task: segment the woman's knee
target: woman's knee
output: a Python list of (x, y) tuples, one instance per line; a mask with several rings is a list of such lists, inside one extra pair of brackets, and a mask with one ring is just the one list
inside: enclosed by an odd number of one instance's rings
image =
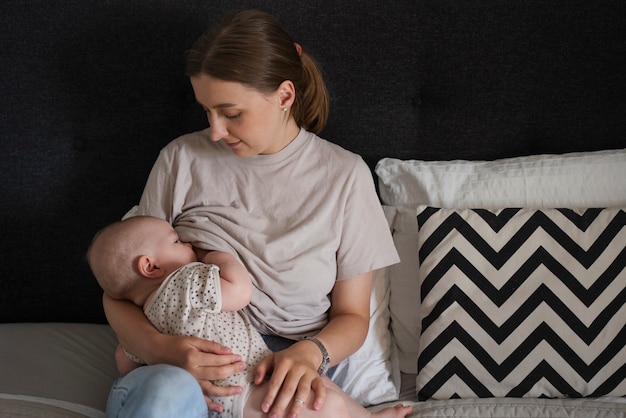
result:
[(161, 417), (206, 417), (208, 412), (200, 385), (192, 375), (183, 369), (167, 365), (143, 366), (118, 379), (113, 386), (107, 404), (107, 417), (136, 417), (140, 416)]

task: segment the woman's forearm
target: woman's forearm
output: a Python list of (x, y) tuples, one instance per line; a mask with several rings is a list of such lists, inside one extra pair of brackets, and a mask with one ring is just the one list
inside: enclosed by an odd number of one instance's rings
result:
[(158, 340), (164, 336), (155, 329), (145, 316), (141, 308), (128, 301), (116, 300), (104, 295), (103, 298), (103, 303), (105, 314), (109, 323), (115, 332), (121, 345), (128, 351), (138, 357), (141, 358), (149, 364), (153, 364), (161, 362), (158, 353), (158, 347), (160, 347)]
[(331, 361), (330, 366), (336, 365), (358, 350), (362, 345), (368, 332), (368, 322), (358, 315), (346, 314), (342, 314), (332, 319), (326, 326), (316, 337), (323, 341), (329, 353)]
[(332, 302), (328, 323), (316, 337), (324, 342), (331, 358), (331, 366), (339, 363), (359, 349), (366, 338), (369, 326), (370, 313), (369, 309), (371, 288), (372, 272), (360, 276), (342, 281), (337, 283), (332, 295)]

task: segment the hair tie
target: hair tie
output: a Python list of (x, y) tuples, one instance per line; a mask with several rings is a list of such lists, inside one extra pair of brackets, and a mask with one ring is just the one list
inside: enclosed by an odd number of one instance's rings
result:
[(302, 54), (302, 46), (298, 43), (294, 42), (295, 48), (299, 56), (303, 55)]

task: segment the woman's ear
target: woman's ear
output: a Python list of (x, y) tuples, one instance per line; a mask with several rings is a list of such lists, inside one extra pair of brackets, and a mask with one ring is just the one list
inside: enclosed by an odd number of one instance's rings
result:
[(141, 255), (138, 259), (137, 264), (138, 273), (145, 278), (154, 279), (162, 277), (162, 269), (159, 268), (156, 263), (156, 260), (151, 257), (145, 255)]
[(279, 86), (277, 90), (278, 94), (279, 102), (281, 108), (288, 108), (292, 106), (295, 100), (295, 87), (292, 81), (288, 80), (284, 80)]

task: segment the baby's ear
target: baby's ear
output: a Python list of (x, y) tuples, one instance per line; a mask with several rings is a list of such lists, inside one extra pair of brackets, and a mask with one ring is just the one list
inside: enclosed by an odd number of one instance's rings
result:
[(162, 272), (156, 264), (155, 260), (151, 257), (143, 255), (138, 258), (137, 265), (138, 273), (142, 276), (146, 278), (152, 279), (161, 278)]

